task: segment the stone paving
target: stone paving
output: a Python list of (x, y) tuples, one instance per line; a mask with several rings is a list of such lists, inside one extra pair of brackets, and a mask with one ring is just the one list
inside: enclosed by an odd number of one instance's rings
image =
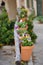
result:
[[(0, 49), (0, 65), (15, 65), (15, 53), (10, 50), (10, 51), (7, 51), (7, 52), (2, 49)], [(11, 52), (10, 51), (11, 51)], [(7, 54), (8, 53), (8, 54)]]
[(33, 53), (33, 55), (34, 63), (32, 64), (37, 65), (43, 65), (43, 24), (38, 24), (38, 21), (34, 21), (34, 30), (38, 37), (37, 38), (35, 46)]
[[(43, 24), (38, 24), (38, 22), (34, 20), (34, 30), (38, 37), (36, 41), (35, 48), (34, 47), (32, 58), (33, 56), (33, 64), (31, 63), (27, 65), (43, 65)], [(15, 58), (14, 55), (15, 57), (14, 53), (10, 55), (7, 55), (3, 54), (3, 50), (0, 50), (0, 65), (15, 65)]]

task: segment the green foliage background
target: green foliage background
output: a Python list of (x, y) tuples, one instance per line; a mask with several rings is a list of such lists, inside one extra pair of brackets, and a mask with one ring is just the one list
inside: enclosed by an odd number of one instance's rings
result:
[(12, 43), (13, 45), (14, 39), (14, 28), (15, 20), (9, 21), (7, 12), (6, 12), (5, 8), (2, 8), (2, 13), (0, 15), (0, 43), (7, 44), (8, 45)]

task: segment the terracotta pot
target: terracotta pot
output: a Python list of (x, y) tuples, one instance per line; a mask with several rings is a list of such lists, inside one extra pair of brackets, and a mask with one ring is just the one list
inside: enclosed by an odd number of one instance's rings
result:
[(22, 19), (23, 23), (26, 19), (26, 17), (22, 18)]
[(21, 60), (25, 61), (29, 61), (32, 54), (32, 51), (34, 47), (34, 45), (32, 46), (21, 46)]
[(19, 28), (19, 30), (26, 30), (28, 28)]

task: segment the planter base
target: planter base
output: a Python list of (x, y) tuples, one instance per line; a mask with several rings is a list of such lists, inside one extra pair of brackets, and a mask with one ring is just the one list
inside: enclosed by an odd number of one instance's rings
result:
[(32, 46), (27, 46), (25, 47), (21, 46), (21, 60), (24, 61), (29, 61), (32, 54), (32, 51), (34, 47), (34, 45)]

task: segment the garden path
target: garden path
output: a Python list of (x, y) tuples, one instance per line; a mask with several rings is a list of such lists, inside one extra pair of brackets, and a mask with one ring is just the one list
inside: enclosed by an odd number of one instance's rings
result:
[(33, 55), (34, 63), (32, 64), (37, 65), (43, 65), (43, 24), (38, 24), (38, 21), (34, 20), (34, 31), (37, 35), (37, 38), (35, 46), (33, 53)]

